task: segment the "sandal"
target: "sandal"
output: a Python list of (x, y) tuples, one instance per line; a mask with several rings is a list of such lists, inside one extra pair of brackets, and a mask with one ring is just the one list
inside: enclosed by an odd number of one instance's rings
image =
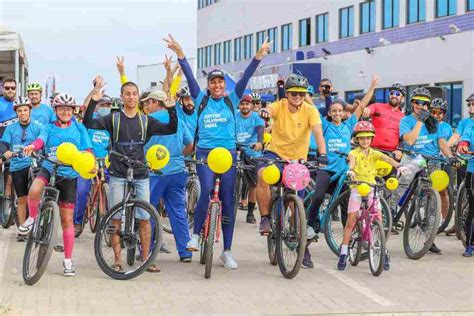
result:
[(157, 273), (161, 271), (161, 270), (156, 263), (154, 263), (152, 264), (148, 267), (146, 271), (152, 273)]
[(112, 269), (117, 272), (123, 272), (123, 268), (121, 264), (120, 263), (116, 263), (112, 265)]

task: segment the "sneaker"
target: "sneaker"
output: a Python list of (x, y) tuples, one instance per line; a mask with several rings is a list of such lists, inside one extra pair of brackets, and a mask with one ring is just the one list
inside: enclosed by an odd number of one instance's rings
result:
[(270, 218), (268, 217), (262, 217), (259, 228), (260, 234), (270, 234), (272, 231), (270, 222)]
[(309, 226), (307, 226), (307, 238), (308, 240), (312, 240), (317, 235), (313, 227)]
[(346, 269), (347, 261), (347, 255), (341, 255), (340, 254), (339, 259), (337, 266), (338, 270), (342, 271)]
[(83, 231), (83, 225), (81, 224), (74, 224), (74, 231), (76, 239), (79, 235), (81, 235)]
[(168, 254), (171, 253), (171, 252), (163, 242), (160, 248), (160, 253), (164, 253)]
[(220, 261), (222, 262), (225, 268), (231, 270), (239, 268), (237, 262), (233, 259), (232, 254), (230, 250), (225, 250), (227, 251), (223, 251), (220, 257)]
[(302, 268), (306, 268), (310, 269), (314, 268), (314, 265), (311, 259), (311, 255), (308, 248), (306, 247), (303, 260), (302, 263)]
[(190, 241), (187, 244), (186, 249), (189, 251), (199, 251), (199, 235), (195, 234), (194, 233), (191, 237)]
[(75, 274), (75, 272), (73, 264), (71, 259), (64, 259), (63, 263), (64, 269), (64, 276), (74, 276)]
[(24, 242), (26, 241), (28, 237), (26, 236), (25, 236), (18, 234), (16, 239), (18, 243), (19, 242)]
[(388, 271), (390, 268), (390, 258), (388, 254), (386, 254), (384, 258), (384, 260), (383, 267), (385, 271)]
[(180, 262), (184, 263), (188, 263), (192, 262), (192, 258), (190, 257), (181, 257), (180, 260)]
[(437, 254), (441, 254), (442, 251), (434, 244), (436, 243), (433, 243), (429, 250), (432, 253)]
[(253, 213), (248, 213), (246, 218), (246, 222), (251, 224), (255, 224), (256, 222), (256, 221), (255, 217)]
[(18, 227), (18, 234), (21, 235), (25, 236), (28, 235), (31, 230), (33, 226), (35, 221), (36, 220), (31, 217), (28, 217), (23, 224)]
[(471, 246), (466, 246), (465, 252), (463, 254), (464, 257), (471, 257), (473, 252), (473, 247)]

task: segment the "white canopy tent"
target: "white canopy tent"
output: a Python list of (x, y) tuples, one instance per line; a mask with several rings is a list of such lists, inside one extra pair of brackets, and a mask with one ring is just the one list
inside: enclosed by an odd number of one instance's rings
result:
[[(18, 88), (17, 95), (25, 95), (26, 85), (28, 79), (28, 63), (23, 42), (19, 33), (8, 30), (0, 25), (0, 83), (6, 77), (14, 77), (18, 83)], [(3, 93), (3, 87), (0, 87), (1, 93)]]

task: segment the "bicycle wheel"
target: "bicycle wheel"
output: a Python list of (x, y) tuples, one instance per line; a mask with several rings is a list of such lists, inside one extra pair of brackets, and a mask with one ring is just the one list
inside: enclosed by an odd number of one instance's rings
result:
[(324, 215), (324, 233), (326, 242), (330, 249), (335, 255), (339, 257), (340, 253), (340, 245), (342, 244), (345, 221), (340, 221), (333, 221), (334, 215), (338, 215), (341, 219), (343, 218), (342, 214), (346, 214), (350, 195), (350, 190), (346, 190), (339, 195), (330, 206)]
[(467, 191), (465, 187), (465, 182), (463, 181), (460, 186), (458, 190), (457, 200), (456, 205), (455, 219), (456, 233), (458, 237), (462, 242), (464, 249), (466, 246), (466, 242), (465, 225), (468, 213), (469, 213), (469, 203), (467, 195)]
[(187, 212), (189, 229), (191, 230), (193, 228), (194, 222), (194, 215), (197, 203), (201, 193), (201, 188), (199, 180), (197, 177), (191, 177), (188, 182), (186, 189), (186, 210)]
[(357, 266), (361, 259), (362, 247), (362, 223), (358, 221), (357, 224), (352, 233), (351, 239), (349, 243), (348, 252), (349, 261), (352, 266)]
[(3, 221), (2, 222), (2, 226), (4, 229), (8, 229), (11, 225), (12, 226), (15, 221), (14, 202), (14, 197), (0, 197), (0, 206), (1, 208)]
[(381, 205), (382, 222), (385, 234), (385, 240), (387, 241), (389, 238), (391, 231), (393, 223), (392, 213), (389, 204), (383, 197), (379, 197), (379, 198)]
[[(123, 204), (121, 203), (115, 205), (106, 213), (100, 223), (95, 236), (94, 245), (94, 251), (96, 260), (101, 270), (113, 279), (124, 280), (135, 278), (144, 272), (154, 261), (159, 251), (163, 239), (161, 222), (157, 212), (151, 204), (142, 200), (130, 199), (126, 205), (126, 210), (123, 209)], [(124, 261), (128, 263), (127, 257), (130, 257), (131, 252), (138, 253), (138, 249), (143, 249), (145, 245), (149, 255), (144, 256), (142, 252), (139, 260), (134, 260), (133, 265), (126, 264), (122, 264)], [(130, 227), (126, 228), (123, 221), (127, 215), (130, 219)], [(136, 217), (139, 211), (149, 220), (141, 220)], [(122, 249), (122, 244), (126, 248), (125, 255)], [(119, 258), (116, 262), (115, 257)], [(110, 240), (110, 247), (108, 244)]]
[(22, 276), (26, 284), (31, 285), (37, 283), (45, 271), (51, 257), (56, 240), (59, 223), (59, 206), (53, 201), (46, 201), (43, 205), (37, 219), (38, 223), (34, 223), (36, 228), (29, 236), (27, 241), (23, 258)]
[(99, 197), (99, 201), (98, 206), (93, 215), (93, 219), (94, 225), (92, 225), (92, 220), (91, 218), (90, 225), (91, 230), (94, 234), (96, 232), (99, 224), (104, 215), (108, 212), (108, 197), (109, 187), (107, 183), (103, 183), (100, 188)]
[(450, 222), (455, 208), (455, 202), (454, 189), (452, 183), (450, 183), (447, 188), (448, 192), (449, 204), (448, 211), (445, 219), (442, 219), (441, 222), (440, 226), (438, 230), (438, 234), (442, 232), (446, 229)]
[(305, 248), (307, 240), (306, 221), (305, 211), (302, 200), (296, 194), (285, 194), (283, 202), (283, 209), (280, 211), (276, 237), (276, 253), (278, 265), (283, 276), (289, 279), (294, 278), (298, 273), (300, 269), (304, 255)]
[(242, 170), (238, 169), (237, 172), (235, 179), (235, 184), (233, 197), (234, 201), (234, 206), (233, 210), (234, 218), (234, 223), (236, 220), (237, 214), (239, 207), (240, 199), (242, 191), (243, 182), (244, 180), (243, 179), (244, 175)]
[[(99, 209), (100, 205), (100, 197), (101, 193), (100, 191), (96, 192), (96, 190), (101, 190), (99, 185), (99, 189), (96, 188), (96, 184), (94, 184), (93, 187), (93, 193), (89, 195), (89, 197), (88, 206), (86, 210), (87, 218), (91, 232), (94, 233), (97, 229), (98, 224), (98, 220), (97, 216), (100, 211)], [(85, 225), (85, 221), (83, 221), (84, 223)]]
[[(439, 193), (430, 186), (422, 183), (418, 194), (414, 194), (412, 198), (413, 199), (417, 199), (417, 203), (413, 200), (412, 201), (406, 220), (406, 224), (403, 233), (403, 244), (406, 255), (411, 259), (418, 259), (424, 256), (428, 251), (432, 245), (436, 237), (439, 225), (441, 214), (440, 210), (441, 204)], [(415, 205), (419, 206), (415, 209)]]
[(209, 220), (208, 227), (208, 231), (207, 235), (205, 239), (204, 249), (205, 257), (205, 279), (210, 278), (211, 274), (213, 257), (213, 247), (216, 231), (218, 218), (220, 211), (220, 205), (217, 203), (212, 203), (210, 207)]
[(157, 207), (158, 213), (160, 216), (162, 221), (163, 231), (167, 232), (165, 233), (173, 234), (172, 228), (171, 226), (170, 219), (163, 202), (163, 203), (159, 203)]
[(269, 260), (272, 265), (276, 265), (277, 263), (276, 250), (276, 239), (275, 241), (278, 219), (278, 209), (279, 205), (278, 199), (273, 199), (272, 203), (271, 214), (271, 225), (272, 233), (268, 234), (267, 237), (267, 248), (268, 252)]
[(374, 276), (379, 276), (383, 271), (383, 264), (385, 259), (386, 251), (386, 245), (385, 240), (384, 227), (379, 220), (374, 220), (371, 224), (370, 230), (371, 232), (371, 239), (369, 247), (369, 265), (371, 272)]

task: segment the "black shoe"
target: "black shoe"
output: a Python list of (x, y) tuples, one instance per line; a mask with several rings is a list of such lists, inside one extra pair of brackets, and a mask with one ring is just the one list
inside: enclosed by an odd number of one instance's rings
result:
[(308, 248), (306, 247), (303, 260), (302, 263), (302, 267), (310, 269), (310, 268), (314, 268), (314, 265), (311, 259), (311, 255)]
[(166, 253), (168, 254), (172, 252), (167, 248), (165, 244), (163, 243), (160, 248), (160, 253)]
[(27, 240), (28, 236), (25, 236), (18, 234), (16, 239), (18, 243), (19, 242), (25, 242)]
[(391, 231), (391, 235), (399, 235), (399, 231), (394, 227), (392, 227)]
[(53, 248), (55, 252), (64, 252), (64, 249), (63, 245), (61, 245), (57, 244), (59, 245), (55, 245)]
[(432, 253), (437, 254), (441, 254), (442, 250), (440, 249), (433, 243), (430, 249), (428, 250)]
[(270, 218), (268, 217), (262, 217), (259, 228), (260, 234), (264, 235), (265, 234), (270, 234), (272, 231), (271, 227)]
[(256, 222), (256, 221), (255, 217), (253, 213), (248, 213), (246, 218), (246, 222), (248, 223), (255, 224)]
[(337, 213), (333, 213), (332, 216), (332, 221), (336, 222), (340, 221), (340, 218)]
[(192, 262), (192, 258), (190, 257), (181, 257), (180, 260), (180, 262), (184, 263), (188, 263)]

